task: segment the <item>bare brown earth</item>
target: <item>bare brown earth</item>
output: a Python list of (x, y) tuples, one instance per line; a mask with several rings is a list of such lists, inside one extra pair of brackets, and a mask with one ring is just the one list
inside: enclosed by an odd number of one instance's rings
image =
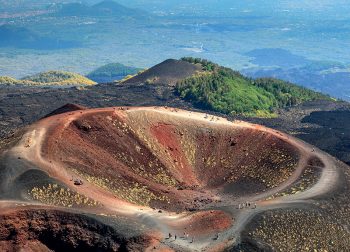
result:
[[(348, 229), (342, 223), (346, 224), (348, 215), (346, 194), (349, 186), (348, 167), (314, 147), (283, 133), (262, 126), (239, 121), (230, 122), (223, 118), (205, 114), (165, 107), (116, 107), (97, 109), (86, 109), (73, 106), (73, 110), (63, 113), (58, 112), (33, 124), (8, 141), (0, 159), (0, 250), (11, 251), (22, 249), (37, 251), (60, 250), (97, 251), (247, 251), (260, 250), (303, 251), (307, 248), (322, 251), (341, 251), (350, 243)], [(321, 230), (323, 225), (331, 229), (333, 237), (345, 237), (322, 243), (315, 242), (326, 239), (328, 233)], [(298, 232), (304, 232), (302, 245), (298, 243)], [(283, 219), (296, 222), (288, 228)], [(73, 185), (76, 179), (83, 180), (83, 185)]]
[(124, 83), (143, 84), (141, 83), (156, 84), (163, 84), (169, 86), (173, 86), (180, 80), (192, 76), (197, 72), (203, 71), (201, 65), (195, 65), (181, 60), (169, 59), (156, 65), (140, 74), (132, 78), (125, 81)]

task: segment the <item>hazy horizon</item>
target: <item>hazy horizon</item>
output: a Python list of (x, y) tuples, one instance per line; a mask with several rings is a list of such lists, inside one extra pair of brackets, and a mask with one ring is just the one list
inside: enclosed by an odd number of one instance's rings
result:
[[(80, 2), (91, 5), (101, 2), (95, 0), (75, 1), (45, 0), (27, 1), (23, 0), (11, 1), (1, 0), (0, 5), (0, 23), (10, 25), (14, 30), (4, 30), (0, 43), (0, 75), (8, 75), (20, 78), (27, 75), (47, 70), (67, 70), (85, 74), (98, 67), (107, 63), (116, 62), (143, 68), (152, 66), (168, 58), (177, 58), (188, 56), (205, 58), (254, 76), (267, 74), (306, 85), (309, 81), (306, 76), (316, 75), (318, 80), (331, 79), (318, 87), (312, 84), (308, 86), (328, 93), (334, 78), (345, 84), (350, 78), (350, 46), (350, 6), (344, 1), (259, 1), (197, 0), (193, 1), (125, 0), (115, 1), (127, 7), (145, 11), (147, 16), (142, 18), (132, 14), (135, 10), (130, 8), (130, 13), (119, 14), (111, 12), (108, 17), (98, 16), (76, 13), (72, 16), (62, 17), (55, 14), (57, 3), (67, 3)], [(6, 40), (6, 36), (14, 36), (16, 44)], [(294, 61), (294, 57), (303, 57), (304, 61)], [(18, 29), (27, 29), (18, 36)], [(347, 74), (340, 76), (335, 76), (339, 71)], [(344, 93), (350, 96), (350, 90), (346, 89)], [(297, 72), (289, 70), (297, 68)], [(326, 73), (331, 76), (322, 77)], [(261, 50), (256, 55), (255, 50)], [(283, 59), (279, 52), (283, 52)], [(257, 63), (264, 61), (263, 65)]]

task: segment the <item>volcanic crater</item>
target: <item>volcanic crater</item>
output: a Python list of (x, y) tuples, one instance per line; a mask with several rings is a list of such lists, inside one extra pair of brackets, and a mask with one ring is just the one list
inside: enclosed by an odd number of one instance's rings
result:
[[(52, 114), (24, 130), (20, 140), (2, 154), (0, 195), (3, 209), (17, 209), (21, 204), (20, 219), (26, 209), (30, 214), (33, 209), (49, 205), (53, 215), (62, 212), (88, 214), (112, 219), (121, 218), (132, 220), (133, 225), (120, 222), (128, 231), (119, 231), (125, 236), (123, 242), (131, 237), (140, 237), (140, 233), (147, 233), (147, 242), (143, 241), (142, 246), (154, 249), (191, 250), (208, 250), (219, 251), (226, 247), (231, 247), (240, 242), (240, 233), (246, 223), (256, 214), (264, 210), (286, 206), (332, 190), (337, 173), (333, 166), (333, 160), (312, 147), (283, 133), (260, 126), (240, 121), (231, 122), (216, 116), (164, 107), (118, 107), (95, 109), (76, 108), (72, 111), (63, 110), (64, 113)], [(169, 234), (179, 234), (183, 238), (171, 242)], [(121, 250), (114, 242), (109, 251)], [(109, 246), (99, 243), (99, 248)], [(143, 226), (137, 232), (135, 226)], [(8, 238), (9, 242), (13, 242), (13, 238)]]
[[(119, 197), (132, 203), (175, 211), (190, 208), (208, 206), (208, 202), (219, 202), (218, 197), (214, 196), (219, 192), (226, 193), (235, 198), (246, 196), (247, 190), (238, 189), (244, 184), (249, 184), (248, 195), (278, 187), (290, 178), (300, 160), (299, 150), (277, 134), (266, 131), (261, 127), (239, 123), (235, 125), (217, 117), (205, 118), (209, 116), (170, 109), (138, 108), (131, 109), (125, 108), (83, 113), (77, 112), (70, 114), (68, 122), (60, 123), (50, 131), (50, 137), (45, 140), (42, 150), (44, 159), (50, 161), (103, 188), (107, 189)], [(206, 203), (201, 206), (200, 202)]]

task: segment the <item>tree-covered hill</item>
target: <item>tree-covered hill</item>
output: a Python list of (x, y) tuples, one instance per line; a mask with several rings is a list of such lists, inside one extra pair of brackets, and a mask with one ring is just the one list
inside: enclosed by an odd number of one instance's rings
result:
[(143, 69), (139, 68), (128, 66), (118, 63), (111, 63), (100, 67), (89, 73), (87, 76), (90, 79), (97, 82), (111, 82), (115, 80), (119, 80), (124, 78), (125, 76), (130, 75), (134, 75)]
[(0, 84), (15, 85), (43, 86), (74, 86), (91, 85), (95, 85), (95, 82), (83, 76), (76, 73), (61, 71), (49, 71), (30, 76), (18, 80), (11, 77), (4, 76), (0, 76)]
[(209, 61), (196, 58), (182, 58), (182, 60), (201, 66), (204, 71), (193, 76), (185, 79), (178, 82), (175, 89), (177, 94), (182, 98), (200, 106), (216, 111), (228, 114), (239, 114), (248, 116), (269, 117), (273, 117), (276, 109), (299, 104), (306, 101), (330, 99), (330, 97), (314, 91), (281, 80), (269, 78), (251, 79), (244, 76), (238, 72), (228, 68), (223, 67)]

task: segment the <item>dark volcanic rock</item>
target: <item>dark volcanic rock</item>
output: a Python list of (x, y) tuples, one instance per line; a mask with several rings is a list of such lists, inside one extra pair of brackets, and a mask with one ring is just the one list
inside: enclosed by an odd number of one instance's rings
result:
[(71, 104), (69, 103), (55, 110), (44, 117), (44, 118), (59, 114), (60, 114), (73, 111), (82, 110), (86, 109), (87, 108), (76, 104)]

